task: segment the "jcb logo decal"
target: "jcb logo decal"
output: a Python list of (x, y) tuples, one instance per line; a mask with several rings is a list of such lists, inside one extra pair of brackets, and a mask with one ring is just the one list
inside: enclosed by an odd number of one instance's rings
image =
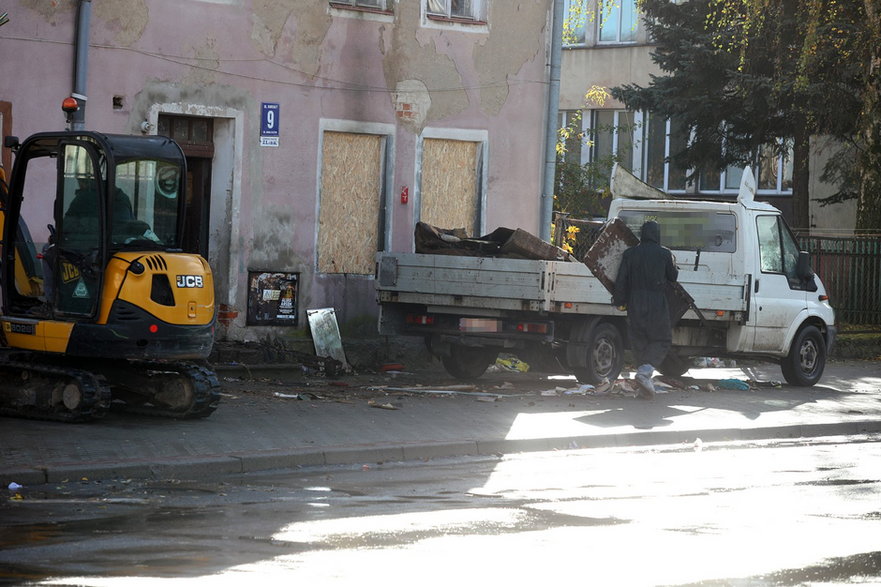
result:
[(62, 262), (60, 268), (61, 278), (61, 282), (66, 284), (76, 280), (80, 278), (80, 272), (77, 267), (70, 263), (66, 262)]
[(203, 277), (199, 275), (178, 275), (176, 278), (176, 284), (178, 288), (203, 288)]

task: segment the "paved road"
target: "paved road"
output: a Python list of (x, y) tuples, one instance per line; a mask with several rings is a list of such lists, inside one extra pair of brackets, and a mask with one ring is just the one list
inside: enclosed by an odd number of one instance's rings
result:
[(19, 499), (0, 503), (0, 583), (28, 578), (40, 585), (184, 585), (188, 586), (289, 585), (457, 585), (699, 585), (877, 585), (881, 577), (881, 437), (874, 442), (837, 442), (826, 439), (716, 443), (703, 447), (652, 447), (575, 450), (355, 466), (318, 467), (189, 481), (73, 481), (22, 490)]
[[(675, 389), (648, 402), (620, 396), (567, 395), (579, 387), (573, 379), (549, 379), (541, 374), (495, 373), (484, 377), (475, 391), (451, 390), (454, 382), (436, 369), (407, 375), (364, 375), (328, 381), (288, 371), (252, 373), (256, 379), (242, 380), (235, 373), (221, 372), (226, 394), (214, 415), (202, 421), (177, 421), (114, 413), (102, 420), (82, 425), (0, 418), (0, 482), (4, 488), (10, 483), (37, 484), (82, 478), (195, 478), (207, 474), (224, 474), (312, 465), (369, 463), (465, 455), (484, 455), (542, 450), (759, 439), (809, 437), (881, 432), (881, 364), (874, 362), (831, 363), (821, 384), (810, 388), (758, 386), (749, 391), (719, 390), (712, 392)], [(692, 369), (687, 375), (699, 380), (747, 379), (766, 383), (782, 377), (776, 365), (733, 369)]]

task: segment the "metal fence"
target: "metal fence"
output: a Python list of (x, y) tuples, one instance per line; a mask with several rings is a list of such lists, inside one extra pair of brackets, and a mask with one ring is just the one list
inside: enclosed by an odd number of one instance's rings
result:
[[(799, 247), (811, 254), (812, 267), (825, 286), (839, 323), (853, 325), (881, 325), (881, 236), (835, 237), (802, 236), (799, 240)], [(558, 246), (568, 245), (576, 258), (582, 259), (601, 230), (602, 222), (574, 219), (562, 214), (556, 214), (552, 241)], [(570, 226), (578, 230), (567, 231)]]
[(881, 237), (854, 237), (848, 238), (807, 236), (799, 238), (800, 248), (811, 253), (813, 269), (823, 282), (830, 297), (830, 301), (836, 312), (836, 318), (839, 323), (858, 325), (881, 325)]
[(598, 236), (602, 229), (604, 221), (578, 219), (572, 218), (565, 214), (555, 213), (553, 228), (553, 244), (566, 249), (578, 259), (582, 259)]

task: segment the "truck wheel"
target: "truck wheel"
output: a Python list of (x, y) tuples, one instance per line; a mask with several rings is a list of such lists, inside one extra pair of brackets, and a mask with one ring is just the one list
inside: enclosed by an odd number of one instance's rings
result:
[(593, 329), (587, 343), (588, 353), (586, 359), (587, 367), (574, 367), (573, 371), (579, 382), (594, 385), (599, 384), (605, 377), (610, 381), (617, 379), (623, 365), (623, 349), (621, 336), (617, 328), (609, 323), (601, 323)]
[(812, 386), (817, 383), (823, 374), (826, 358), (826, 345), (822, 334), (816, 326), (806, 326), (799, 331), (793, 341), (788, 355), (781, 360), (781, 369), (784, 377), (789, 385), (807, 387)]
[(663, 375), (673, 377), (678, 377), (684, 375), (691, 367), (690, 357), (683, 357), (671, 351), (665, 358), (658, 367), (659, 372)]
[(440, 357), (446, 371), (455, 378), (463, 380), (471, 380), (479, 378), (496, 359), (499, 353), (496, 349), (477, 347), (468, 347), (461, 345), (452, 345), (450, 355)]

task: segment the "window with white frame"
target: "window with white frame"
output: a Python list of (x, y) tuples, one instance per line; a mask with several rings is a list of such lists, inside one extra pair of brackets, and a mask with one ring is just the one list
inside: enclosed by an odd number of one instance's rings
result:
[(636, 41), (638, 18), (637, 0), (617, 0), (613, 2), (608, 1), (598, 2), (598, 39), (600, 43), (630, 43)]
[[(686, 181), (692, 171), (670, 160), (671, 155), (683, 150), (691, 139), (691, 132), (687, 127), (672, 120), (642, 112), (600, 109), (585, 112), (584, 116), (589, 120), (590, 161), (611, 171), (611, 162), (617, 162), (654, 187), (669, 192), (738, 192), (743, 171), (742, 167), (730, 166), (721, 170), (702, 170), (696, 185)], [(780, 142), (775, 145), (767, 145), (758, 152), (754, 170), (756, 174), (758, 191), (768, 194), (789, 194), (792, 190), (792, 142)], [(561, 123), (573, 114), (560, 112)]]
[(586, 0), (565, 0), (564, 5), (564, 34), (563, 43), (570, 46), (577, 45), (583, 45), (586, 41), (586, 25), (588, 20), (586, 10)]
[(485, 0), (425, 0), (427, 15), (441, 18), (480, 21), (484, 20), (484, 15), (483, 13)]
[[(638, 149), (633, 139), (639, 126), (634, 113), (626, 110), (593, 110), (590, 117), (591, 161), (610, 173), (613, 163), (617, 162), (626, 168), (640, 174), (640, 157), (634, 158), (634, 152)], [(635, 159), (638, 164), (634, 170)]]
[(362, 8), (379, 10), (383, 11), (390, 10), (390, 5), (393, 0), (330, 0), (330, 4), (339, 7), (343, 7)]
[(766, 145), (761, 149), (757, 166), (758, 170), (757, 187), (759, 191), (765, 190), (779, 192), (791, 191), (793, 178), (793, 141), (780, 141), (776, 146)]
[(564, 147), (564, 152), (560, 155), (564, 163), (581, 165), (585, 162), (582, 159), (584, 140), (584, 133), (582, 112), (578, 110), (558, 111), (558, 126), (560, 135), (560, 139)]

